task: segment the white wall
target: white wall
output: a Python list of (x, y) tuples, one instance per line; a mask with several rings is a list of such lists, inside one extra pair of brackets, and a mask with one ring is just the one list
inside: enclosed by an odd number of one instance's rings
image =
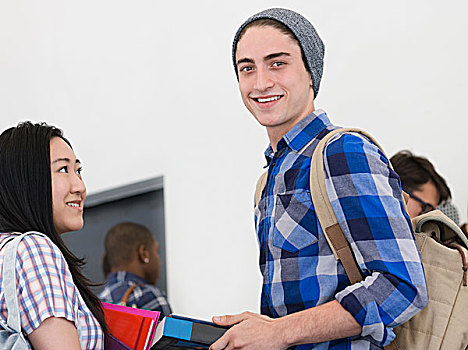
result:
[(361, 0), (222, 1), (216, 0), (160, 2), (156, 1), (86, 0), (78, 2), (45, 0), (40, 2), (0, 0), (0, 130), (22, 120), (44, 120), (62, 127), (82, 160), (89, 194), (159, 175), (165, 176), (168, 289), (173, 308), (178, 313), (207, 318), (214, 314), (258, 309), (261, 278), (256, 264), (258, 254), (252, 220), (252, 195), (256, 179), (262, 170), (266, 134), (242, 106), (231, 61), (231, 40), (238, 26), (251, 14), (270, 6), (287, 6), (304, 14), (315, 24), (326, 45), (326, 68), (316, 105), (327, 110), (335, 124), (365, 128), (377, 137), (390, 156), (404, 147), (431, 158), (453, 189), (455, 202), (465, 220), (468, 195), (466, 156), (468, 144), (463, 128), (467, 128), (465, 100), (468, 92), (467, 1), (405, 0)]

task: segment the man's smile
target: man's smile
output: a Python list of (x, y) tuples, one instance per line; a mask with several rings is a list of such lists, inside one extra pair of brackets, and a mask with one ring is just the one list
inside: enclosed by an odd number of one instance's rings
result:
[(262, 97), (254, 98), (257, 102), (264, 103), (278, 100), (284, 96), (281, 95), (275, 95), (277, 96)]
[(264, 106), (267, 104), (270, 104), (279, 100), (284, 96), (282, 95), (270, 95), (270, 96), (252, 97), (253, 100), (257, 103)]

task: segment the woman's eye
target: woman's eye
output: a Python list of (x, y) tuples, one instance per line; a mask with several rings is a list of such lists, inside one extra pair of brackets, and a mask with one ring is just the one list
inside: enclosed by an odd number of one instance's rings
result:
[(59, 169), (60, 174), (61, 173), (68, 173), (68, 168), (69, 167), (65, 166)]
[(76, 174), (81, 175), (83, 169), (84, 168), (80, 167), (76, 170)]

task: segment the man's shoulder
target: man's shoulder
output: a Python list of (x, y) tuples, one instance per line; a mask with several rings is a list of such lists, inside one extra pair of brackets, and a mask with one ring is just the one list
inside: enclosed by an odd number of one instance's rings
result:
[(153, 285), (147, 284), (143, 284), (145, 285), (140, 285), (135, 289), (140, 289), (142, 294), (146, 294), (148, 293), (152, 294), (156, 297), (165, 296), (163, 292), (157, 287)]
[(168, 307), (169, 303), (167, 299), (165, 294), (157, 287), (149, 284), (139, 285), (132, 294), (129, 303), (133, 302), (140, 308), (155, 310), (161, 311)]
[(325, 152), (327, 156), (344, 153), (354, 153), (373, 154), (377, 154), (384, 155), (381, 151), (379, 146), (372, 140), (370, 135), (365, 132), (361, 133), (357, 131), (353, 131), (343, 130), (332, 136), (325, 146), (324, 152)]
[(131, 282), (127, 281), (108, 281), (104, 287), (104, 289), (100, 292), (99, 297), (101, 299), (108, 298), (112, 299), (113, 294), (117, 293), (120, 294), (128, 289), (132, 284)]

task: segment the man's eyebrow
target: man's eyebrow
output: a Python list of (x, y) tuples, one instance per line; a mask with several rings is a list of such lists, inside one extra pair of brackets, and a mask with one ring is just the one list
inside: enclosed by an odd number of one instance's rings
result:
[(237, 65), (244, 63), (254, 63), (254, 61), (252, 59), (248, 58), (241, 58), (243, 59), (239, 59), (237, 62)]
[[(269, 61), (269, 60), (283, 56), (291, 56), (289, 53), (285, 52), (279, 52), (277, 53), (273, 53), (266, 56), (265, 55), (264, 61)], [(254, 63), (254, 61), (252, 59), (248, 58), (242, 58), (237, 61), (237, 65), (238, 65), (242, 63)]]
[(264, 61), (267, 61), (278, 57), (285, 56), (292, 56), (289, 53), (285, 52), (279, 52), (277, 53), (273, 53), (266, 56), (265, 55)]

